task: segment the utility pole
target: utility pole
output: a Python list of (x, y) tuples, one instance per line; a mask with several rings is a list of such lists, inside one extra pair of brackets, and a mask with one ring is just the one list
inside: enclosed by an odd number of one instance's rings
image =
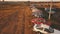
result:
[(52, 9), (52, 4), (53, 0), (51, 0), (50, 7), (49, 16), (48, 18), (50, 21)]

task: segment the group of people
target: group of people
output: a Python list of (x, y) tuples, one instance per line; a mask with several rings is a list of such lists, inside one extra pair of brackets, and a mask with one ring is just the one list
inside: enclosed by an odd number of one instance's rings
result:
[(35, 18), (32, 19), (32, 23), (34, 23), (33, 30), (34, 31), (39, 32), (44, 34), (53, 33), (54, 31), (54, 29), (50, 27), (51, 23), (47, 22), (49, 23), (47, 23), (46, 19), (43, 18), (43, 14), (42, 10), (37, 9), (36, 7), (32, 7), (31, 10), (32, 8), (32, 14)]

